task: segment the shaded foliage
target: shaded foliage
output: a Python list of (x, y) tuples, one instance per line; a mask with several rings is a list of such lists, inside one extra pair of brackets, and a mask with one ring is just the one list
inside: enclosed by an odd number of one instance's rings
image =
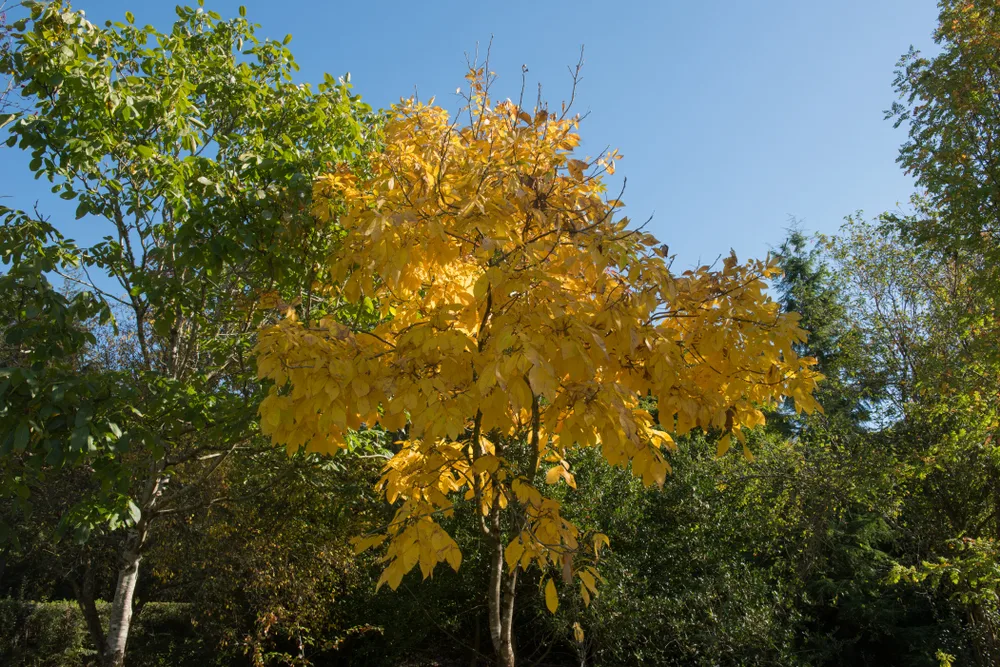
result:
[[(296, 68), (285, 43), (256, 41), (252, 23), (184, 7), (167, 34), (126, 22), (97, 28), (63, 4), (30, 4), (26, 21), (0, 23), (0, 68), (20, 100), (0, 97), (8, 140), (33, 154), (31, 168), (78, 206), (79, 225), (105, 225), (109, 238), (86, 248), (66, 238), (66, 224), (5, 207), (0, 232), (0, 597), (0, 661), (7, 665), (109, 663), (101, 638), (115, 614), (125, 558), (144, 567), (125, 609), (136, 612), (126, 665), (483, 665), (495, 662), (488, 583), (499, 540), (482, 540), (482, 484), (436, 519), (461, 551), (463, 567), (438, 571), (418, 586), (418, 575), (398, 572), (399, 591), (375, 590), (387, 561), (371, 553), (355, 554), (351, 538), (384, 532), (395, 512), (371, 486), (417, 436), (399, 416), (414, 408), (380, 410), (352, 378), (334, 384), (350, 394), (354, 421), (339, 432), (337, 457), (274, 451), (258, 430), (256, 410), (267, 391), (251, 359), (257, 327), (297, 312), (301, 323), (323, 322), (331, 351), (366, 331), (401, 344), (444, 296), (417, 280), (386, 296), (393, 275), (365, 273), (357, 262), (372, 250), (356, 234), (386, 222), (368, 211), (365, 184), (392, 200), (404, 219), (403, 176), (388, 168), (413, 118), (445, 132), (434, 111), (405, 107), (390, 127), (388, 150), (377, 144), (385, 122), (333, 76), (316, 90), (290, 82)], [(558, 591), (559, 559), (509, 580), (511, 645), (525, 665), (990, 665), (1000, 663), (1000, 360), (997, 356), (998, 222), (995, 141), (1000, 122), (995, 92), (1000, 10), (987, 0), (943, 0), (934, 58), (911, 52), (900, 63), (893, 116), (909, 133), (899, 160), (924, 189), (907, 212), (849, 218), (837, 235), (812, 237), (793, 227), (766, 269), (782, 314), (797, 313), (810, 338), (795, 341), (787, 357), (813, 357), (825, 378), (816, 395), (824, 412), (796, 415), (789, 404), (769, 407), (767, 428), (746, 432), (746, 453), (729, 451), (728, 424), (688, 415), (657, 384), (634, 396), (654, 426), (678, 435), (662, 490), (650, 490), (628, 470), (608, 464), (607, 449), (566, 447), (553, 460), (553, 483), (541, 487), (546, 470), (527, 472), (580, 535), (605, 534), (610, 546), (592, 553), (603, 582), (590, 588), (574, 570)], [(470, 198), (454, 211), (431, 196), (432, 220), (465, 221), (455, 242), (496, 270), (474, 184), (442, 180)], [(547, 375), (530, 371), (501, 391), (492, 419), (503, 421), (508, 406), (539, 412), (560, 400)], [(473, 329), (484, 321), (479, 305), (501, 277), (509, 297), (523, 271), (493, 271), (487, 280), (469, 281), (466, 315)], [(464, 444), (467, 429), (461, 412), (424, 422), (424, 430)], [(546, 153), (569, 191), (589, 177), (562, 149)], [(565, 122), (505, 105), (513, 133)], [(424, 226), (383, 228), (415, 247), (427, 237)], [(542, 212), (537, 180), (508, 181), (528, 193), (526, 208)], [(478, 451), (480, 481), (505, 468), (488, 452)], [(513, 437), (496, 441), (516, 464), (529, 450)], [(368, 266), (415, 271), (386, 251)], [(440, 331), (419, 352), (441, 362)], [(542, 356), (554, 337), (529, 326)], [(665, 247), (631, 255), (651, 267)], [(284, 430), (281, 436), (296, 446), (311, 434)], [(432, 416), (447, 403), (420, 397)], [(460, 155), (475, 156), (475, 146), (457, 143)], [(518, 193), (490, 203), (502, 211)], [(497, 356), (515, 353), (507, 338)]]

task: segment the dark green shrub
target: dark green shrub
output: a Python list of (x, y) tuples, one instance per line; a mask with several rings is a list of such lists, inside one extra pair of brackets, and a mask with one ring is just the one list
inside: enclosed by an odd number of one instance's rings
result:
[[(76, 603), (72, 601), (37, 602), (0, 599), (0, 663), (6, 667), (82, 667), (96, 664), (97, 652), (88, 635), (83, 617)], [(175, 666), (211, 664), (213, 651), (199, 638), (191, 621), (192, 605), (179, 603), (148, 603), (135, 618), (134, 629), (129, 641), (128, 666)], [(103, 616), (107, 609), (107, 603), (98, 602), (98, 610)]]
[(75, 667), (89, 664), (96, 653), (89, 640), (83, 618), (75, 602), (63, 601), (41, 603), (7, 600), (0, 600), (0, 663), (13, 667)]

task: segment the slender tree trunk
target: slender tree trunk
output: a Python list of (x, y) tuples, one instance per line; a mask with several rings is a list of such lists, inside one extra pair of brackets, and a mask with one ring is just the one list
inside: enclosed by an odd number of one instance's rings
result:
[(3, 550), (0, 554), (0, 581), (1, 583), (4, 579), (9, 548), (9, 544), (5, 545)]
[(518, 572), (516, 568), (509, 574), (505, 572), (504, 547), (502, 537), (501, 510), (496, 503), (490, 512), (490, 527), (485, 532), (491, 549), (490, 558), (490, 583), (488, 600), (490, 635), (497, 658), (499, 667), (516, 667), (516, 658), (512, 632), (513, 618), (517, 576)]
[(477, 613), (475, 621), (475, 627), (473, 648), (471, 661), (470, 663), (471, 667), (477, 667), (479, 661), (479, 657), (481, 649), (481, 615)]
[(501, 639), (510, 657), (510, 665), (514, 665), (515, 659), (515, 648), (512, 635), (512, 631), (515, 603), (516, 584), (518, 575), (518, 570), (516, 569), (509, 574), (505, 575), (506, 583), (506, 588), (505, 597), (502, 610), (501, 627)]
[(502, 631), (502, 574), (503, 560), (502, 547), (498, 538), (491, 537), (490, 576), (488, 595), (489, 628), (491, 640), (497, 656), (501, 658), (499, 664), (503, 667), (513, 667), (515, 663), (505, 661), (502, 656), (503, 652)]
[(997, 664), (1000, 659), (1000, 639), (997, 635), (996, 629), (981, 604), (974, 604), (971, 609), (970, 614), (974, 631), (976, 648), (981, 657), (983, 664)]
[(994, 505), (993, 511), (994, 525), (994, 537), (1000, 540), (1000, 467), (994, 464), (991, 467), (993, 501)]
[(94, 597), (94, 581), (93, 572), (89, 560), (85, 567), (82, 583), (78, 582), (72, 577), (71, 582), (77, 602), (85, 621), (91, 639), (95, 647), (100, 652), (106, 641), (101, 621), (98, 614)]
[(133, 603), (135, 590), (138, 579), (143, 547), (145, 543), (153, 513), (164, 480), (161, 474), (164, 464), (160, 461), (153, 465), (150, 477), (141, 499), (141, 516), (129, 538), (120, 569), (109, 619), (108, 631), (103, 653), (105, 667), (122, 667), (133, 614)]
[(498, 667), (516, 667), (516, 659), (512, 636), (512, 627), (514, 604), (514, 590), (516, 583), (517, 571), (507, 576), (504, 571), (503, 545), (498, 536), (493, 536), (491, 542), (489, 604), (489, 620), (491, 640), (498, 659)]
[(111, 608), (107, 638), (105, 646), (105, 664), (109, 667), (121, 667), (124, 663), (125, 651), (133, 613), (133, 598), (138, 577), (141, 558), (138, 547), (128, 549), (125, 555), (123, 565), (119, 573), (114, 599)]

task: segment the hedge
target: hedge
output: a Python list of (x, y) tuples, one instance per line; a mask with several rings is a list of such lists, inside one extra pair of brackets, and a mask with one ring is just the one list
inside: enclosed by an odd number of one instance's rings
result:
[[(96, 664), (96, 651), (89, 637), (83, 617), (74, 601), (34, 602), (0, 598), (0, 665), (7, 667), (88, 667)], [(134, 622), (128, 645), (127, 665), (138, 667), (208, 665), (214, 662), (214, 651), (199, 638), (191, 621), (192, 604), (151, 602), (143, 606)], [(104, 617), (108, 608), (107, 603), (97, 602), (98, 612)]]

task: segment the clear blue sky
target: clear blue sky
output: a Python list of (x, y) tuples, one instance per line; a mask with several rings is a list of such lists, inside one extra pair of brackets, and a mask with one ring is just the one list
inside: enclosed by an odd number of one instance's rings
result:
[[(483, 2), (372, 0), (366, 2), (207, 0), (205, 7), (231, 17), (245, 3), (249, 18), (262, 25), (258, 35), (280, 39), (291, 32), (302, 81), (319, 81), (324, 70), (338, 75), (350, 70), (355, 87), (373, 106), (384, 107), (418, 89), (421, 99), (433, 96), (452, 109), (459, 105), (453, 91), (463, 83), (466, 53), (493, 40), (491, 69), (499, 75), (496, 93), (517, 98), (522, 63), (528, 66), (529, 91), (541, 81), (546, 98), (556, 105), (570, 93), (568, 65), (576, 62), (581, 44), (586, 46), (586, 62), (575, 108), (590, 114), (581, 128), (585, 152), (595, 153), (608, 144), (625, 154), (618, 174), (628, 176), (627, 213), (637, 221), (656, 213), (649, 229), (679, 255), (677, 268), (685, 268), (735, 249), (741, 258), (761, 256), (782, 239), (789, 215), (799, 217), (810, 231), (833, 232), (855, 209), (874, 214), (906, 201), (913, 187), (894, 162), (904, 133), (882, 117), (894, 98), (891, 85), (895, 63), (911, 44), (930, 51), (937, 10), (934, 0), (839, 0), (832, 2), (785, 0), (699, 2), (668, 0), (641, 2), (535, 1)], [(72, 219), (72, 211), (26, 172), (27, 159), (15, 149), (0, 148), (0, 195), (15, 195), (4, 203), (27, 209), (39, 198), (42, 211)], [(99, 26), (131, 9), (138, 23), (169, 29), (175, 3), (158, 0), (79, 0), (74, 4)], [(82, 239), (90, 235), (71, 226), (66, 231)]]

